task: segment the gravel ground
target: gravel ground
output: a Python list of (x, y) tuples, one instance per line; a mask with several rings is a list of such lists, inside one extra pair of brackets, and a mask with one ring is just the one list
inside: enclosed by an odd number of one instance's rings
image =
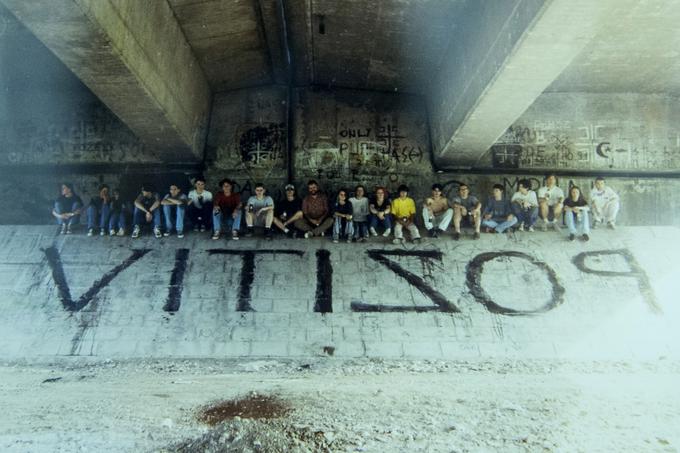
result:
[[(665, 360), (647, 362), (481, 361), (470, 362), (357, 360), (336, 359), (233, 361), (201, 360), (168, 360), (92, 361), (78, 358), (51, 363), (5, 363), (0, 365), (0, 452), (152, 451), (271, 452), (356, 451), (381, 452), (583, 451), (677, 452), (680, 447), (680, 362)], [(262, 411), (266, 419), (248, 411), (210, 426), (201, 415), (208, 407), (261, 398), (274, 398), (287, 408), (278, 415)]]

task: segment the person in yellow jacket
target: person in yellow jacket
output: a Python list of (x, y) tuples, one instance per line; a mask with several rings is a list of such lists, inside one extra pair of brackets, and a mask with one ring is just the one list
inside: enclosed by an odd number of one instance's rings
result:
[(414, 222), (416, 212), (416, 208), (414, 200), (408, 196), (409, 189), (405, 184), (398, 187), (399, 197), (392, 201), (391, 213), (394, 218), (394, 244), (400, 244), (404, 242), (403, 233), (405, 227), (410, 233), (412, 240), (416, 244), (420, 242), (420, 234)]

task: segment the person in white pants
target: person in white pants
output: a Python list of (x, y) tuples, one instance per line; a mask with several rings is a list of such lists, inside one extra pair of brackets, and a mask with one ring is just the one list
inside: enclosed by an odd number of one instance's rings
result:
[(432, 196), (425, 200), (425, 205), (422, 210), (422, 214), (424, 225), (427, 230), (429, 237), (436, 238), (447, 229), (453, 217), (453, 210), (449, 205), (447, 198), (441, 194), (443, 189), (441, 184), (436, 183), (432, 187)]
[(596, 228), (598, 223), (606, 223), (609, 228), (615, 229), (616, 225), (616, 219), (620, 206), (619, 196), (609, 187), (605, 186), (605, 181), (603, 177), (599, 177), (595, 179), (594, 187), (591, 191), (590, 197), (591, 201), (591, 212), (593, 219), (593, 228)]

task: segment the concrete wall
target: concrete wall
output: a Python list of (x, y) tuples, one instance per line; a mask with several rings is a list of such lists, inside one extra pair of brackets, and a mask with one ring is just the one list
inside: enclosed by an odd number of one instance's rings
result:
[(656, 173), (680, 170), (680, 109), (675, 96), (624, 93), (595, 94), (591, 93), (545, 93), (511, 126), (492, 148), (486, 159), (486, 164), (496, 168), (547, 169), (564, 171), (575, 170), (600, 170), (610, 172), (644, 172)]

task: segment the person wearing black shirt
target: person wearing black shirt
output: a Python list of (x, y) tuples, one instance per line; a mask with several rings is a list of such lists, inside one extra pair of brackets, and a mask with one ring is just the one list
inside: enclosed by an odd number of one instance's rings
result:
[(287, 184), (285, 187), (285, 198), (275, 203), (275, 214), (273, 222), (280, 230), (290, 237), (297, 237), (298, 232), (294, 225), (295, 221), (303, 217), (302, 206), (302, 200), (297, 197), (296, 194), (295, 187), (291, 184)]
[(334, 220), (333, 229), (333, 242), (337, 243), (341, 237), (346, 237), (348, 243), (351, 243), (354, 231), (353, 228), (352, 215), (353, 211), (352, 204), (347, 199), (347, 191), (344, 189), (340, 189), (338, 193), (336, 202), (333, 208), (333, 216)]
[(578, 186), (572, 186), (569, 191), (569, 195), (564, 201), (565, 221), (569, 230), (569, 240), (574, 241), (577, 234), (577, 229), (581, 230), (581, 237), (583, 241), (588, 241), (590, 232), (589, 207)]
[(99, 188), (98, 196), (92, 197), (89, 205), (87, 209), (88, 236), (93, 236), (96, 225), (99, 225), (99, 235), (103, 237), (106, 233), (110, 215), (110, 203), (111, 199), (109, 193), (109, 186), (103, 183)]

